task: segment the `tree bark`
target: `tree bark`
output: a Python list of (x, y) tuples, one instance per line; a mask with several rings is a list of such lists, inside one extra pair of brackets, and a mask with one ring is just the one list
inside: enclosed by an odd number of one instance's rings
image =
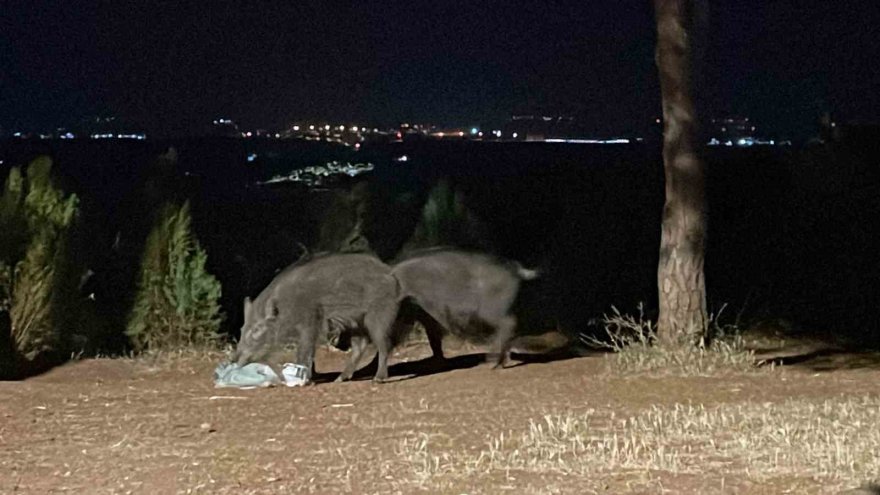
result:
[(701, 0), (654, 0), (657, 29), (656, 61), (659, 72), (664, 124), (663, 153), (665, 176), (665, 202), (662, 220), (662, 231), (658, 272), (659, 312), (657, 329), (660, 342), (666, 344), (699, 339), (704, 336), (708, 322), (704, 273), (705, 202), (704, 189), (704, 168), (695, 146), (698, 130), (698, 121), (693, 92), (694, 28)]

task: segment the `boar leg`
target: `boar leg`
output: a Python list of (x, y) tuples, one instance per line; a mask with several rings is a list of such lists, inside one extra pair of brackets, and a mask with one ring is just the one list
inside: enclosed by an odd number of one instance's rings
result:
[(404, 337), (411, 333), (416, 321), (420, 323), (424, 329), (432, 352), (432, 359), (439, 364), (442, 364), (445, 360), (442, 347), (442, 339), (445, 333), (444, 327), (428, 313), (415, 303), (407, 302), (400, 306), (399, 312), (392, 331), (392, 344), (396, 346), (404, 339)]
[(491, 353), (488, 360), (495, 363), (493, 368), (503, 367), (507, 358), (512, 343), (516, 321), (515, 317), (511, 316), (505, 316), (499, 320), (496, 326), (496, 331)]
[(371, 340), (377, 349), (378, 366), (374, 381), (381, 383), (388, 379), (387, 359), (391, 348), (391, 338), (390, 333), (398, 312), (398, 307), (396, 303), (367, 313), (364, 323)]
[(357, 369), (364, 352), (369, 344), (369, 339), (363, 336), (350, 335), (350, 341), (351, 353), (344, 369), (335, 381), (337, 382), (341, 382), (350, 380)]
[(301, 327), (299, 333), (299, 340), (297, 348), (297, 355), (296, 360), (298, 364), (305, 367), (310, 371), (305, 381), (310, 382), (312, 377), (311, 373), (314, 368), (314, 359), (316, 347), (318, 321), (313, 321)]
[(432, 360), (438, 363), (444, 363), (445, 359), (442, 346), (442, 340), (444, 332), (444, 328), (432, 317), (425, 312), (421, 312), (422, 318), (419, 320), (425, 329), (426, 334), (432, 353)]

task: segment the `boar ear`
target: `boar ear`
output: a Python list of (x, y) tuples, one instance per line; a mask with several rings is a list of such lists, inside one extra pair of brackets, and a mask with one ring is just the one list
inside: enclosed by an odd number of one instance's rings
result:
[(277, 315), (278, 311), (274, 299), (270, 299), (266, 304), (265, 309), (265, 319), (274, 319)]
[(250, 321), (251, 317), (252, 309), (252, 302), (250, 298), (249, 297), (245, 297), (244, 302), (244, 321), (246, 322)]

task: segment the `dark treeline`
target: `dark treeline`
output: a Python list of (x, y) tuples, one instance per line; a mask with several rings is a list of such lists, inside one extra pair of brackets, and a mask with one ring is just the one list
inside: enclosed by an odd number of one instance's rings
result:
[[(643, 301), (650, 312), (656, 305), (656, 273), (663, 194), (661, 153), (652, 145), (591, 145), (425, 141), (367, 146), (356, 154), (344, 147), (312, 142), (211, 139), (171, 142), (68, 141), (5, 141), (0, 147), (3, 177), (10, 166), (23, 165), (39, 153), (54, 156), (61, 187), (81, 197), (81, 219), (75, 253), (95, 273), (85, 290), (95, 292), (95, 303), (110, 328), (121, 328), (95, 348), (112, 351), (125, 347), (121, 330), (131, 303), (132, 283), (152, 210), (167, 199), (190, 199), (198, 240), (208, 253), (208, 268), (222, 283), (227, 332), (236, 337), (241, 320), (241, 299), (258, 293), (279, 269), (300, 257), (303, 246), (313, 250), (341, 249), (359, 232), (379, 256), (390, 261), (411, 244), (426, 200), (440, 182), (454, 192), (474, 221), (469, 235), (455, 239), (463, 246), (488, 250), (542, 270), (542, 279), (525, 287), (521, 303), (527, 326), (538, 331), (559, 327), (572, 333), (596, 331), (589, 323), (614, 305), (627, 313)], [(709, 219), (706, 270), (710, 310), (716, 312), (726, 303), (728, 323), (739, 314), (744, 325), (763, 320), (780, 320), (796, 329), (878, 345), (880, 338), (871, 304), (873, 281), (880, 278), (876, 224), (880, 207), (880, 152), (871, 140), (841, 139), (802, 148), (707, 149)], [(335, 159), (374, 162), (375, 172), (319, 191), (293, 184), (255, 187), (254, 182), (295, 168)]]

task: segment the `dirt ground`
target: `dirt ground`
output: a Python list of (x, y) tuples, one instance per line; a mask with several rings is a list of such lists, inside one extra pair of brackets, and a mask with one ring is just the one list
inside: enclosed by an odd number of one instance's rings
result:
[[(880, 395), (880, 370), (875, 359), (821, 356), (774, 371), (718, 377), (615, 376), (607, 371), (607, 356), (532, 360), (500, 370), (491, 370), (474, 349), (459, 349), (444, 370), (424, 369), (427, 346), (414, 344), (396, 352), (391, 383), (376, 385), (361, 372), (361, 379), (350, 383), (323, 383), (305, 388), (213, 389), (212, 372), (220, 354), (157, 360), (105, 359), (77, 361), (22, 382), (0, 382), (0, 493), (468, 493), (834, 493), (868, 480), (788, 474), (766, 476), (706, 459), (704, 468), (657, 469), (649, 463), (618, 470), (544, 469), (524, 463), (488, 463), (478, 454), (500, 450), (499, 434), (512, 438), (549, 414), (583, 414), (622, 418), (655, 408), (685, 404), (706, 406), (781, 404), (793, 398), (819, 403), (839, 397)], [(320, 378), (330, 381), (346, 355), (324, 349), (317, 356)]]

